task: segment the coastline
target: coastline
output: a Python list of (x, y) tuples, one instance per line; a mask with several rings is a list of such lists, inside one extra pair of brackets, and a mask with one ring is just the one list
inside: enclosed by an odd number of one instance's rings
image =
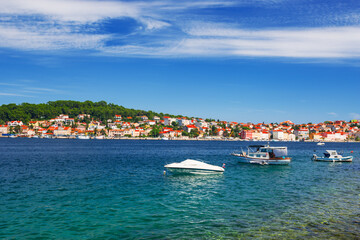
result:
[[(234, 138), (233, 139), (229, 138), (167, 138), (169, 139), (156, 138), (148, 137), (144, 138), (130, 137), (112, 138), (106, 137), (102, 139), (96, 139), (95, 137), (91, 137), (88, 139), (80, 139), (83, 140), (144, 140), (142, 141), (147, 140), (154, 141), (158, 140), (163, 141), (224, 141), (245, 142), (302, 142), (317, 143), (321, 142), (328, 143), (360, 143), (359, 141), (352, 140), (342, 141), (316, 141), (310, 140), (300, 141), (298, 140), (294, 141), (272, 140), (249, 140)], [(18, 138), (39, 139), (77, 139), (77, 136), (69, 136), (71, 137), (65, 136), (48, 137), (44, 137), (38, 136), (40, 137), (36, 138), (25, 136), (17, 136), (13, 138)], [(4, 136), (0, 135), (0, 138), (12, 138), (12, 137), (8, 136)]]

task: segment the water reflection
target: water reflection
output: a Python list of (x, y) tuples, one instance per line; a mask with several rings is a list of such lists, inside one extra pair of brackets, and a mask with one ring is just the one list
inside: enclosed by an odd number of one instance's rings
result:
[(213, 185), (217, 183), (224, 178), (224, 174), (214, 174), (208, 175), (186, 174), (188, 175), (182, 174), (183, 175), (178, 174), (180, 175), (167, 175), (165, 179), (169, 180), (170, 184), (174, 186), (183, 186), (185, 185), (195, 187), (202, 186)]

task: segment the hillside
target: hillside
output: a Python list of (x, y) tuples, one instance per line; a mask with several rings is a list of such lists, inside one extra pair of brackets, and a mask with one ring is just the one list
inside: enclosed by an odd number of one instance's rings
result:
[(79, 114), (90, 114), (93, 119), (105, 121), (114, 117), (114, 115), (121, 115), (124, 117), (132, 117), (135, 121), (138, 116), (142, 116), (144, 115), (151, 119), (155, 116), (161, 117), (167, 115), (173, 117), (180, 117), (180, 115), (173, 115), (161, 113), (157, 113), (150, 111), (138, 110), (126, 108), (125, 107), (103, 101), (96, 102), (88, 101), (83, 102), (66, 100), (60, 100), (56, 101), (51, 101), (46, 103), (36, 104), (25, 103), (19, 104), (5, 104), (0, 106), (0, 124), (3, 124), (8, 121), (15, 120), (20, 120), (26, 123), (32, 120), (51, 119), (61, 114), (65, 114), (74, 119)]

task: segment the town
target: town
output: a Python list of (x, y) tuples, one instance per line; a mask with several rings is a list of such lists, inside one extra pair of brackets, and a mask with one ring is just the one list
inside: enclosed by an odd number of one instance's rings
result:
[(80, 114), (73, 118), (68, 115), (61, 114), (55, 118), (46, 120), (24, 122), (17, 120), (9, 121), (4, 125), (0, 125), (0, 137), (7, 137), (50, 138), (72, 138), (95, 139), (152, 139), (175, 140), (227, 140), (262, 141), (330, 141), (338, 142), (353, 141), (360, 141), (360, 120), (342, 121), (327, 121), (320, 123), (295, 124), (290, 120), (279, 123), (272, 123), (268, 124), (262, 123), (243, 123), (222, 121), (211, 119), (180, 117), (176, 118), (167, 116), (159, 117), (154, 115), (150, 120), (148, 116), (124, 117), (120, 115), (114, 115), (112, 119), (108, 119), (105, 123), (98, 120), (94, 120), (90, 114)]

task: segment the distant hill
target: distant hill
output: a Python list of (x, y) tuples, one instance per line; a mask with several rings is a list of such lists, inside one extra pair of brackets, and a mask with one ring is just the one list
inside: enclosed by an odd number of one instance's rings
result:
[(116, 115), (122, 115), (122, 117), (132, 117), (134, 121), (139, 116), (147, 116), (150, 120), (155, 116), (164, 117), (162, 116), (181, 117), (181, 115), (173, 115), (161, 113), (157, 113), (150, 111), (138, 110), (126, 108), (125, 107), (103, 101), (96, 102), (88, 101), (83, 102), (66, 100), (60, 100), (56, 101), (51, 101), (46, 103), (36, 104), (25, 103), (19, 104), (5, 104), (0, 106), (0, 124), (3, 124), (8, 121), (15, 120), (20, 120), (26, 123), (32, 120), (42, 120), (54, 118), (61, 114), (65, 114), (74, 119), (78, 114), (89, 114), (96, 120), (106, 121), (108, 119), (112, 119)]

